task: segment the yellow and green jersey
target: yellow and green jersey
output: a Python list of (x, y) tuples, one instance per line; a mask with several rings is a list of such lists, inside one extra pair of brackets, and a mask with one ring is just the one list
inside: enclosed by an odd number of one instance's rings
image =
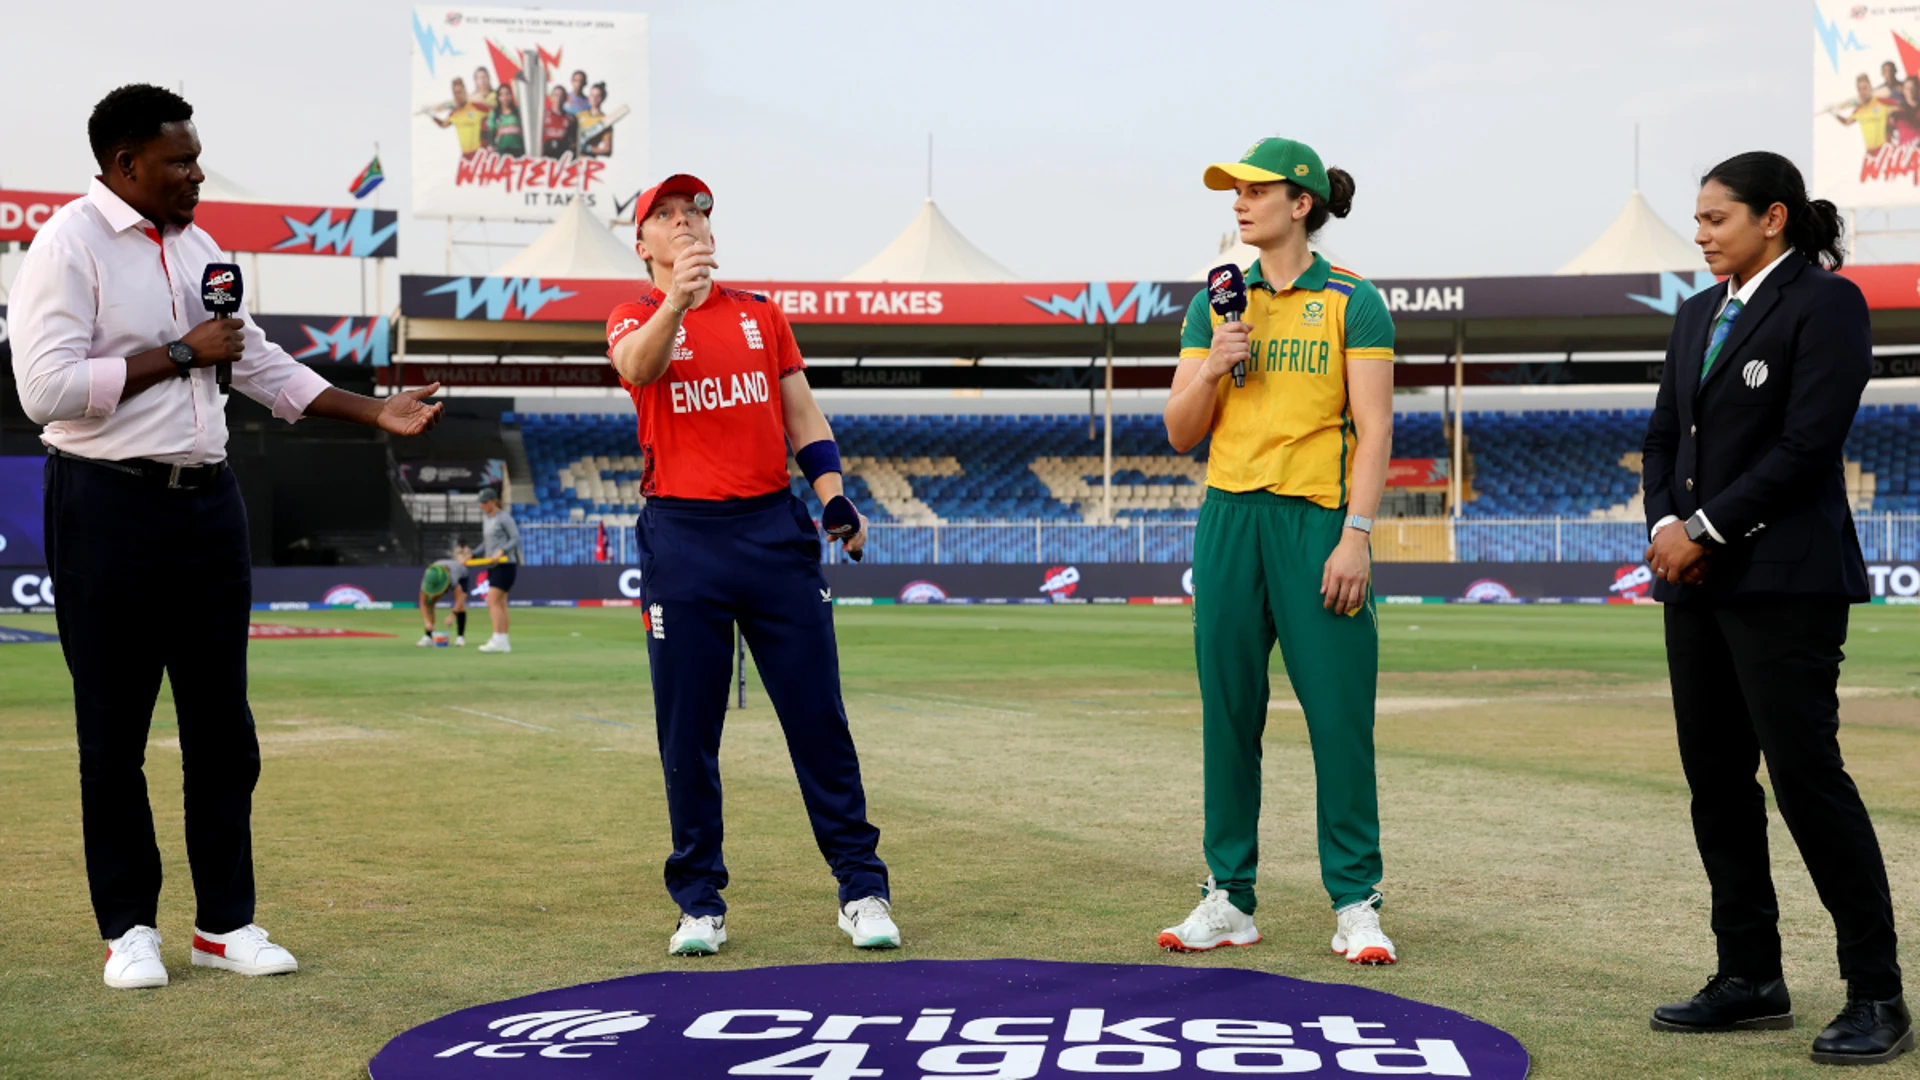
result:
[[(1264, 491), (1303, 498), (1335, 510), (1347, 504), (1356, 437), (1347, 391), (1347, 360), (1393, 361), (1394, 327), (1389, 313), (1375, 286), (1351, 272), (1334, 266), (1316, 252), (1310, 267), (1291, 283), (1277, 286), (1265, 280), (1257, 260), (1247, 275), (1251, 353), (1244, 387), (1235, 388), (1230, 376), (1222, 376), (1217, 390), (1207, 477), (1208, 486), (1231, 492)], [(1208, 356), (1214, 329), (1222, 320), (1210, 308), (1207, 289), (1202, 288), (1191, 301), (1182, 330), (1182, 359)]]

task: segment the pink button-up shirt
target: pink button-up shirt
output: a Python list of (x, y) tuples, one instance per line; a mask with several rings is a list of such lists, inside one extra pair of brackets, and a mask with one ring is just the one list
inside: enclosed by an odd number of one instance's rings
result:
[[(43, 442), (62, 451), (101, 460), (152, 459), (171, 464), (195, 465), (225, 460), (227, 439), (225, 414), (214, 368), (195, 368), (188, 378), (169, 377), (123, 402), (128, 357), (182, 338), (192, 327), (212, 317), (199, 297), (204, 266), (227, 259), (211, 237), (197, 226), (158, 230), (96, 178), (87, 195), (60, 208), (36, 236), (12, 287), (9, 314), (15, 380), (26, 415), (44, 425)], [(232, 365), (232, 387), (292, 423), (329, 384), (314, 371), (271, 343), (244, 311), (244, 355)]]

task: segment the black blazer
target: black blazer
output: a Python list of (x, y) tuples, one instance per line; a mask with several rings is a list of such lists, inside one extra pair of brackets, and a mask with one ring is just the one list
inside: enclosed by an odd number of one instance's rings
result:
[(1737, 318), (1718, 358), (1703, 383), (1700, 371), (1713, 321), (1727, 291), (1723, 285), (1693, 296), (1677, 314), (1644, 449), (1643, 476), (1648, 527), (1669, 513), (1683, 520), (1701, 509), (1728, 546), (1709, 557), (1708, 581), (1697, 588), (1656, 582), (1655, 598), (1670, 602), (1709, 601), (1752, 594), (1830, 595), (1864, 603), (1869, 597), (1867, 576), (1844, 488), (1843, 444), (1855, 417), (1872, 365), (1868, 304), (1856, 284), (1810, 263), (1796, 251), (1774, 268)]

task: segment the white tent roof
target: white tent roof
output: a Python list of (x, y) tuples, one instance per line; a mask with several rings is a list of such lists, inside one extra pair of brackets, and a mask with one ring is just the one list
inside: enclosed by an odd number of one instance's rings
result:
[(200, 167), (204, 177), (200, 190), (201, 200), (212, 202), (228, 202), (255, 203), (265, 201), (255, 193), (202, 163)]
[(1554, 273), (1561, 275), (1576, 275), (1698, 270), (1706, 266), (1699, 247), (1685, 239), (1658, 216), (1636, 189), (1614, 220), (1589, 247)]
[(961, 283), (970, 282), (1009, 282), (1019, 280), (1014, 274), (971, 243), (943, 215), (932, 199), (928, 198), (917, 215), (889, 245), (856, 271), (841, 280), (851, 282), (883, 282), (906, 283), (931, 282)]
[[(1219, 242), (1219, 253), (1213, 261), (1197, 269), (1185, 278), (1190, 281), (1204, 281), (1212, 269), (1230, 261), (1238, 265), (1243, 272), (1248, 270), (1261, 255), (1257, 248), (1238, 240), (1238, 232), (1234, 231), (1223, 234)], [(1310, 245), (1312, 249), (1333, 264), (1341, 264), (1340, 258), (1320, 243), (1315, 242)]]
[(494, 271), (495, 276), (508, 277), (635, 280), (646, 277), (645, 263), (634, 251), (632, 245), (614, 236), (607, 227), (589, 214), (582, 199), (574, 199), (557, 220), (525, 248)]

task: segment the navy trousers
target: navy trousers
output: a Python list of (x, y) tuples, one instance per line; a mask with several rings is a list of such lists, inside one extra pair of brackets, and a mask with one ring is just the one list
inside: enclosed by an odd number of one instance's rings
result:
[[(249, 544), (244, 502), (230, 469), (202, 488), (178, 489), (89, 462), (49, 456), (45, 476), (45, 535), (50, 574), (56, 585), (56, 623), (74, 687), (85, 861), (92, 903), (102, 938), (114, 939), (137, 925), (155, 926), (163, 871), (143, 768), (151, 720), (163, 674), (170, 681), (177, 715), (183, 781), (185, 838), (200, 930), (223, 934), (251, 923), (256, 905), (250, 830), (251, 799), (261, 768), (253, 717), (247, 702), (247, 649), (251, 604)], [(158, 588), (175, 599), (162, 631), (133, 606)]]
[(721, 891), (729, 881), (721, 849), (724, 835), (718, 753), (731, 684), (734, 624), (738, 624), (783, 730), (818, 847), (839, 883), (839, 902), (888, 893), (887, 868), (877, 855), (878, 829), (868, 822), (859, 766), (842, 699), (829, 589), (820, 568), (820, 541), (805, 506), (786, 489), (750, 499), (719, 501), (652, 499), (644, 505), (637, 524), (658, 739), (674, 846), (664, 868), (667, 889), (683, 912), (697, 916), (725, 913)]

